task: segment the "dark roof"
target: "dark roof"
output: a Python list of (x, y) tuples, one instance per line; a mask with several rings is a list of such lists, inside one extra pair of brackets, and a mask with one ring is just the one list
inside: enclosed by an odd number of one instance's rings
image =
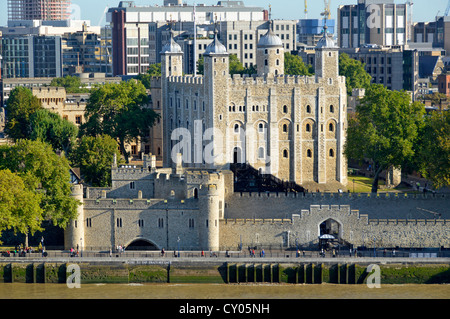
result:
[(419, 59), (419, 77), (421, 78), (425, 78), (431, 76), (433, 73), (439, 58), (438, 56), (420, 56)]

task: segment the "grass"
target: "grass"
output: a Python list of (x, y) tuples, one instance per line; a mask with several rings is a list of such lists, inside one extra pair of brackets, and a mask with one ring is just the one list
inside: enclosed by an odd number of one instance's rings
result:
[[(370, 193), (372, 188), (373, 178), (362, 176), (348, 175), (348, 182), (347, 187), (350, 192), (359, 193)], [(385, 181), (380, 179), (379, 182), (379, 187), (378, 192), (387, 192), (396, 193), (411, 192), (411, 189), (402, 187), (390, 188), (386, 188)]]

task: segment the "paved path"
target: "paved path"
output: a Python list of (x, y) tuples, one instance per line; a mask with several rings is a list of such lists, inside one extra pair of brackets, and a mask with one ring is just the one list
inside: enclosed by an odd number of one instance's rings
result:
[(339, 263), (343, 264), (347, 263), (370, 264), (398, 264), (413, 263), (436, 264), (450, 264), (450, 258), (406, 258), (398, 257), (394, 258), (372, 257), (356, 258), (352, 257), (340, 258), (312, 258), (307, 257), (293, 258), (274, 258), (266, 257), (262, 258), (258, 257), (235, 258), (217, 257), (188, 257), (184, 258), (166, 257), (146, 258), (114, 257), (65, 257), (29, 258), (7, 257), (5, 258), (0, 258), (0, 263), (82, 263), (84, 262), (89, 263), (140, 264), (158, 264), (181, 263), (193, 264), (200, 263), (208, 264), (209, 263), (218, 264), (227, 262), (230, 263), (254, 263), (258, 264), (263, 263), (332, 263), (334, 264)]

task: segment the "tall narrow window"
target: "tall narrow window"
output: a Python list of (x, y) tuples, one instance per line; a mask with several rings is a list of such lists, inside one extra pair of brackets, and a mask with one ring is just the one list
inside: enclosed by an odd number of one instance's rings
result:
[(307, 151), (307, 157), (310, 158), (312, 157), (312, 152), (309, 148)]

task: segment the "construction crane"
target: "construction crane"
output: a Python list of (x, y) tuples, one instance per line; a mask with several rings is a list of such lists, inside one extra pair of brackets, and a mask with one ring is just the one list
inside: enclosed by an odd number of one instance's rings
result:
[(305, 15), (305, 19), (308, 19), (308, 13), (307, 0), (304, 1), (305, 7), (304, 11)]
[(448, 15), (450, 11), (450, 0), (449, 1), (445, 12), (445, 16), (449, 16)]
[(330, 4), (331, 0), (324, 0), (324, 12), (321, 13), (321, 14), (324, 18), (324, 25), (326, 25), (327, 20), (331, 18)]

